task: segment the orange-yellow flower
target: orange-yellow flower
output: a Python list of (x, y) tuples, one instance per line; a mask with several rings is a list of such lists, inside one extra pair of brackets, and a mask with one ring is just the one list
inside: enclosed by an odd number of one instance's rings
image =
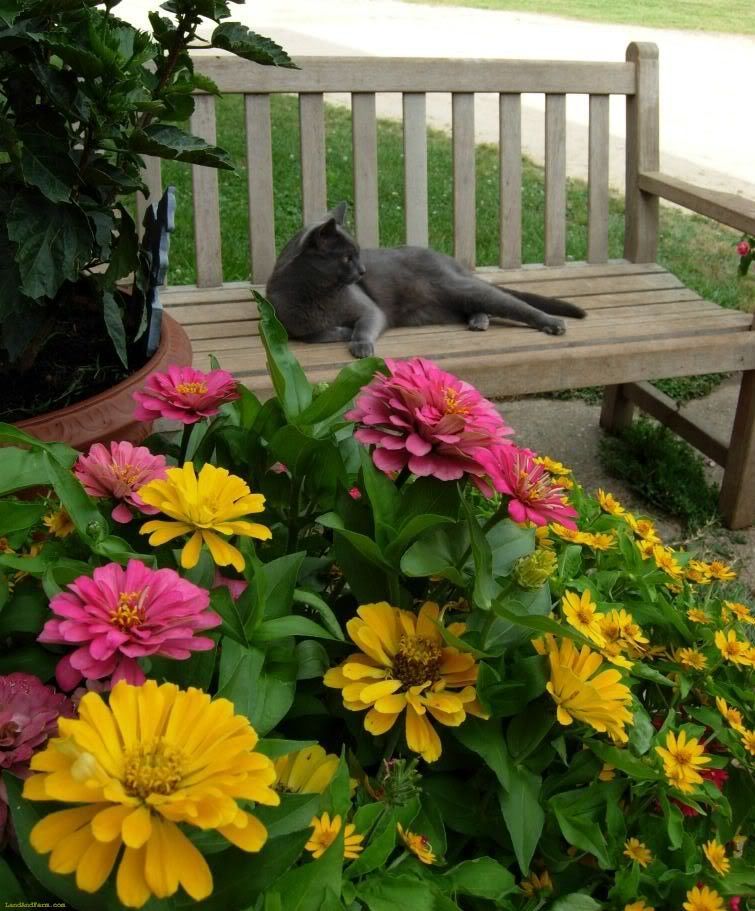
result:
[(688, 891), (686, 896), (687, 900), (683, 905), (684, 911), (721, 911), (724, 907), (723, 900), (717, 892), (704, 885), (694, 887)]
[[(312, 854), (314, 859), (319, 859), (336, 839), (342, 828), (342, 819), (340, 815), (335, 815), (332, 819), (328, 813), (324, 812), (320, 818), (315, 817), (309, 822), (314, 831), (304, 847)], [(364, 835), (356, 833), (354, 824), (346, 824), (344, 831), (344, 859), (356, 859), (363, 849)]]
[(626, 512), (623, 506), (619, 503), (611, 493), (598, 489), (597, 492), (597, 498), (602, 510), (614, 516), (623, 516)]
[(603, 663), (602, 656), (585, 646), (578, 652), (571, 639), (563, 639), (559, 645), (554, 636), (548, 632), (542, 639), (533, 640), (534, 649), (548, 657), (551, 671), (547, 688), (557, 705), (557, 720), (564, 725), (570, 725), (575, 719), (589, 725), (599, 732), (607, 732), (614, 741), (625, 742), (629, 739), (624, 726), (633, 724), (633, 717), (627, 707), (632, 701), (631, 691), (621, 680), (621, 673), (613, 668), (597, 672)]
[(706, 668), (707, 664), (707, 659), (705, 655), (693, 648), (681, 648), (676, 650), (675, 655), (675, 660), (680, 664), (686, 668), (694, 670), (702, 670)]
[(623, 854), (632, 861), (637, 863), (643, 868), (649, 865), (652, 860), (652, 854), (649, 848), (637, 838), (630, 838), (625, 844)]
[(730, 869), (730, 862), (727, 857), (725, 848), (718, 840), (713, 839), (705, 843), (703, 847), (703, 851), (707, 859), (713, 868), (721, 875), (726, 875)]
[(61, 507), (60, 509), (49, 514), (43, 517), (43, 523), (51, 534), (59, 538), (66, 538), (74, 532), (75, 528), (74, 524), (66, 509)]
[(724, 607), (722, 611), (722, 616), (724, 616), (726, 611), (732, 613), (740, 621), (750, 625), (755, 625), (755, 618), (746, 604), (737, 602), (723, 601)]
[(585, 590), (581, 595), (575, 592), (566, 592), (562, 599), (562, 613), (569, 624), (586, 637), (600, 646), (605, 645), (605, 638), (601, 632), (600, 621), (601, 616), (597, 611), (597, 606), (593, 601), (589, 591)]
[(644, 541), (653, 544), (661, 544), (661, 539), (656, 530), (654, 524), (650, 519), (644, 518), (636, 519), (630, 512), (623, 517), (634, 533)]
[(526, 895), (532, 897), (542, 892), (549, 892), (553, 891), (553, 884), (549, 873), (546, 869), (539, 875), (533, 871), (529, 876), (520, 883), (520, 889)]
[(715, 633), (714, 640), (715, 644), (721, 653), (724, 659), (740, 666), (753, 666), (753, 660), (749, 643), (738, 639), (734, 630), (730, 630), (726, 633), (720, 630)]
[(615, 531), (612, 530), (607, 533), (584, 533), (580, 541), (594, 550), (605, 551), (614, 548), (617, 544), (617, 536)]
[(744, 732), (743, 718), (741, 712), (737, 709), (728, 705), (725, 699), (721, 697), (716, 697), (716, 707), (726, 722), (736, 731), (740, 733)]
[(409, 831), (404, 829), (400, 822), (397, 825), (398, 833), (409, 851), (410, 851), (423, 863), (427, 865), (432, 865), (436, 859), (432, 846), (426, 836)]
[(687, 564), (685, 568), (685, 576), (687, 580), (697, 584), (706, 585), (711, 584), (712, 580), (709, 570), (708, 564), (703, 562), (692, 559)]
[(711, 624), (713, 620), (703, 609), (693, 608), (687, 611), (687, 617), (693, 622), (705, 625)]
[(673, 731), (668, 732), (664, 747), (657, 746), (655, 750), (661, 757), (663, 761), (665, 774), (670, 783), (684, 793), (688, 793), (694, 790), (695, 785), (702, 783), (703, 779), (698, 770), (702, 766), (710, 762), (710, 757), (705, 755), (703, 747), (696, 738), (688, 738), (685, 731), (681, 730), (677, 738)]
[(743, 746), (750, 755), (755, 756), (755, 730), (749, 730), (747, 729), (742, 732), (741, 738)]
[[(465, 720), (467, 713), (482, 715), (475, 689), (478, 667), (473, 655), (445, 645), (438, 626), (440, 612), (437, 604), (427, 601), (417, 614), (381, 602), (359, 606), (357, 615), (347, 623), (348, 634), (361, 651), (350, 656), (339, 666), (326, 672), (324, 679), (325, 686), (341, 689), (345, 708), (354, 711), (368, 710), (364, 723), (365, 729), (378, 737), (392, 728), (402, 713), (406, 712), (406, 738), (409, 749), (420, 754), (428, 763), (437, 760), (441, 754), (440, 738), (430, 721), (430, 717), (443, 725), (458, 726)], [(465, 630), (465, 624), (451, 624), (448, 629), (459, 637)]]
[(638, 899), (640, 900), (625, 905), (623, 911), (656, 911), (653, 907), (648, 905), (644, 899)]
[(614, 780), (616, 776), (615, 773), (615, 767), (609, 763), (604, 763), (598, 775), (599, 780), (606, 782)]
[(711, 561), (707, 566), (709, 574), (715, 579), (722, 581), (731, 581), (737, 578), (737, 573), (728, 565), (720, 561)]
[(661, 545), (654, 545), (652, 551), (653, 557), (658, 568), (662, 570), (675, 579), (682, 577), (684, 572), (681, 566), (677, 561), (675, 557), (675, 553), (672, 548), (668, 548)]

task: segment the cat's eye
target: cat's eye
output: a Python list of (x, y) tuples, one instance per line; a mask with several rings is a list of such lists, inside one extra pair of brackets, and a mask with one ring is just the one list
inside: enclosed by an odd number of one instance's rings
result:
[(352, 257), (350, 254), (346, 254), (341, 257), (342, 262), (345, 264), (349, 263), (351, 261)]

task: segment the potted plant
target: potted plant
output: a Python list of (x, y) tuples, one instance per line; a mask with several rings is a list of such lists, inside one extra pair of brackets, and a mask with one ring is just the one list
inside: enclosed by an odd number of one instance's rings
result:
[[(117, 1), (68, 3), (63, 0), (23, 0), (0, 8), (0, 376), (3, 386), (2, 420), (19, 422), (44, 439), (58, 438), (82, 447), (94, 439), (146, 435), (146, 429), (123, 426), (131, 421), (131, 391), (120, 384), (133, 375), (137, 388), (155, 365), (146, 341), (150, 334), (149, 281), (153, 270), (152, 253), (140, 246), (133, 214), (134, 193), (147, 190), (142, 181), (143, 154), (228, 170), (233, 167), (226, 153), (180, 128), (194, 110), (193, 91), (219, 92), (210, 79), (194, 73), (189, 49), (210, 46), (265, 65), (294, 66), (281, 47), (230, 19), (225, 0), (171, 0), (149, 15), (151, 32), (141, 31), (113, 14)], [(190, 361), (190, 343), (179, 326), (166, 317), (163, 337), (155, 355), (159, 361)], [(215, 24), (208, 40), (198, 37), (208, 20)], [(109, 390), (119, 386), (124, 404), (115, 404)], [(38, 416), (54, 411), (51, 428)], [(119, 426), (107, 427), (113, 417)]]

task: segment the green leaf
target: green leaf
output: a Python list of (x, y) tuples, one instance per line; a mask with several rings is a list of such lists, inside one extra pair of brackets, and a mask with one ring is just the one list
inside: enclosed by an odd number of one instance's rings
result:
[(363, 557), (375, 566), (381, 569), (391, 572), (392, 568), (385, 559), (377, 543), (365, 535), (345, 529), (339, 529), (334, 529), (337, 536), (345, 538)]
[[(333, 419), (338, 418), (360, 390), (372, 379), (376, 371), (383, 367), (383, 360), (372, 357), (358, 360), (342, 368), (335, 380), (331, 382), (326, 390), (319, 395), (297, 416), (296, 423), (300, 426), (321, 424), (326, 421), (328, 425), (333, 424)], [(317, 428), (321, 431), (327, 428)]]
[(7, 862), (0, 855), (0, 892), (7, 907), (13, 905), (20, 908), (24, 906), (26, 898), (23, 890)]
[[(517, 888), (514, 876), (498, 862), (489, 857), (479, 857), (473, 860), (465, 861), (450, 869), (440, 877), (440, 887), (456, 893), (488, 899), (497, 903)], [(442, 883), (446, 880), (449, 882), (447, 887)]]
[(221, 586), (210, 591), (210, 605), (212, 610), (219, 614), (222, 620), (221, 632), (244, 646), (248, 646), (248, 640), (244, 630), (244, 625), (237, 605), (227, 587)]
[(301, 616), (292, 615), (265, 621), (254, 630), (253, 636), (256, 643), (267, 642), (272, 642), (288, 636), (293, 636), (334, 640), (332, 634), (313, 621)]
[(508, 790), (511, 786), (512, 776), (515, 770), (507, 749), (499, 722), (484, 721), (475, 717), (468, 717), (461, 726), (451, 729), (455, 736), (466, 748), (479, 755), (496, 776), (502, 787)]
[(280, 806), (274, 807), (256, 806), (254, 813), (266, 827), (271, 838), (289, 836), (293, 833), (311, 829), (310, 822), (313, 817), (320, 814), (322, 799), (321, 793), (301, 793), (297, 794), (282, 794)]
[(572, 893), (556, 900), (550, 907), (550, 911), (600, 911), (604, 906), (598, 902), (586, 893)]
[(131, 150), (141, 155), (146, 155), (226, 170), (234, 170), (234, 166), (227, 152), (170, 124), (151, 124), (143, 130), (137, 129), (131, 135), (129, 142)]
[(138, 262), (138, 252), (139, 242), (135, 224), (129, 212), (120, 205), (119, 209), (120, 219), (117, 230), (117, 238), (113, 246), (105, 276), (106, 283), (112, 286), (119, 279), (123, 278), (133, 272)]
[(615, 792), (604, 786), (591, 786), (586, 789), (564, 792), (551, 797), (549, 802), (564, 837), (570, 844), (595, 856), (603, 870), (611, 866), (607, 843), (602, 830), (602, 815), (609, 795)]
[(541, 702), (534, 705), (530, 705), (526, 710), (512, 719), (509, 724), (506, 737), (508, 748), (512, 758), (516, 762), (522, 762), (534, 752), (552, 728), (555, 720), (552, 706)]
[(59, 40), (49, 40), (47, 43), (51, 51), (63, 60), (78, 75), (86, 79), (94, 80), (103, 73), (104, 67), (103, 61), (94, 53), (78, 45)]
[(119, 359), (124, 367), (128, 369), (128, 362), (126, 334), (120, 309), (114, 296), (110, 291), (105, 291), (102, 296), (103, 308), (103, 316), (107, 332), (112, 342)]
[(411, 577), (439, 576), (447, 579), (459, 587), (466, 587), (467, 579), (457, 567), (463, 560), (469, 540), (466, 522), (462, 525), (456, 523), (452, 526), (434, 529), (417, 540), (406, 551), (401, 560), (401, 569), (404, 574)]
[(280, 557), (267, 563), (256, 563), (253, 582), (257, 595), (259, 616), (267, 620), (276, 619), (290, 614), (293, 603), (296, 584), (305, 554), (300, 552)]
[(38, 634), (41, 630), (45, 621), (51, 617), (48, 599), (43, 590), (35, 584), (28, 586), (19, 586), (15, 591), (0, 613), (0, 635), (5, 636), (22, 633)]
[(541, 777), (523, 767), (516, 766), (511, 769), (508, 788), (500, 790), (498, 795), (502, 814), (511, 838), (517, 860), (522, 874), (526, 875), (544, 826), (545, 815), (539, 800), (539, 795), (542, 782)]
[[(551, 610), (551, 596), (549, 584), (545, 583), (540, 589), (533, 591), (518, 591), (515, 596), (510, 593), (494, 601), (492, 607), (493, 612), (497, 615), (488, 632), (483, 646), (493, 653), (500, 654), (528, 639), (527, 630), (536, 629), (541, 626), (540, 621), (544, 619), (546, 629), (555, 629), (550, 625), (556, 623), (547, 616)], [(558, 630), (564, 630), (559, 625)]]
[(386, 808), (370, 836), (369, 841), (361, 855), (348, 866), (345, 872), (346, 879), (353, 879), (384, 867), (396, 845), (397, 839), (397, 824), (399, 817), (397, 810)]
[(301, 367), (288, 346), (288, 337), (285, 329), (276, 316), (271, 304), (255, 290), (254, 297), (259, 309), (260, 317), (260, 334), (266, 351), (268, 368), (277, 397), (287, 418), (295, 422), (300, 414), (304, 412), (312, 402), (312, 388)]
[(65, 468), (50, 456), (49, 452), (44, 452), (44, 459), (50, 482), (80, 535), (93, 546), (103, 542), (107, 535), (108, 527), (107, 523), (81, 484), (69, 469)]
[(278, 648), (265, 651), (252, 647), (247, 649), (230, 639), (225, 639), (221, 656), (218, 695), (230, 699), (238, 712), (247, 716), (259, 735), (263, 736), (271, 730), (283, 719), (293, 703), (296, 686), (297, 663), (292, 649)]
[(277, 43), (266, 37), (258, 35), (240, 23), (234, 22), (227, 22), (217, 26), (212, 35), (211, 42), (212, 46), (232, 53), (238, 56), (262, 65), (272, 65), (287, 68), (297, 68), (286, 52)]
[(533, 528), (522, 528), (510, 519), (505, 519), (495, 524), (486, 536), (490, 546), (492, 555), (492, 574), (497, 578), (509, 575), (515, 562), (521, 557), (533, 552), (535, 548), (535, 533)]
[(469, 532), (475, 572), (474, 573), (473, 599), (476, 605), (485, 610), (489, 609), (497, 588), (492, 575), (492, 552), (474, 511), (462, 496), (462, 508), (466, 517)]
[(52, 677), (56, 666), (61, 656), (53, 654), (37, 644), (22, 646), (16, 646), (0, 654), (0, 675), (5, 675), (17, 672), (24, 672), (38, 676), (41, 680), (46, 681)]
[(674, 850), (678, 849), (682, 844), (684, 833), (684, 817), (680, 809), (677, 805), (670, 803), (666, 794), (661, 793), (658, 798), (666, 820), (666, 825), (670, 848)]
[[(193, 652), (189, 658), (181, 660), (157, 657), (151, 658), (150, 676), (159, 681), (164, 681), (174, 683), (183, 689), (194, 687), (205, 691), (209, 689), (213, 675), (218, 653), (216, 646), (209, 650)], [(212, 630), (206, 634), (212, 636)]]
[(7, 215), (7, 230), (10, 240), (16, 244), (16, 261), (20, 272), (22, 293), (33, 299), (47, 297), (54, 298), (64, 282), (75, 280), (90, 257), (92, 237), (87, 219), (77, 205), (52, 202), (37, 193), (27, 192), (16, 196)]
[(28, 126), (18, 131), (18, 137), (22, 144), (20, 162), (25, 182), (37, 188), (52, 203), (68, 202), (77, 176), (76, 168), (65, 150), (67, 145), (66, 139), (49, 133), (38, 125), (33, 127)]
[(205, 75), (194, 70), (192, 77), (194, 88), (205, 93), (220, 97), (221, 93), (220, 89), (212, 79)]
[(654, 781), (661, 780), (663, 776), (660, 772), (640, 759), (635, 757), (626, 749), (619, 749), (603, 742), (593, 741), (588, 741), (588, 746), (604, 763), (608, 763), (636, 780), (643, 780)]
[(293, 753), (314, 745), (317, 742), (310, 740), (303, 740), (303, 741), (274, 738), (265, 738), (258, 741), (255, 751), (274, 759)]
[(656, 733), (649, 715), (642, 705), (638, 704), (633, 705), (631, 710), (633, 715), (634, 723), (629, 729), (629, 744), (639, 755), (643, 755), (647, 753), (651, 746)]
[(660, 685), (670, 687), (674, 687), (674, 682), (669, 679), (655, 669), (637, 660), (633, 665), (630, 671), (630, 676), (651, 681)]
[(437, 528), (441, 525), (448, 524), (455, 521), (449, 517), (440, 515), (427, 514), (412, 517), (402, 526), (400, 530), (387, 545), (384, 549), (386, 558), (392, 563), (400, 559), (407, 547), (418, 537), (427, 531)]
[(365, 879), (359, 886), (357, 890), (358, 897), (370, 911), (396, 911), (403, 909), (414, 911), (437, 911), (435, 897), (429, 884), (412, 876), (382, 873)]
[[(39, 522), (46, 511), (45, 503), (32, 503), (4, 501), (0, 503), (0, 536), (6, 536), (16, 532), (28, 530)], [(3, 473), (5, 473), (5, 448), (2, 452), (3, 464)]]
[(293, 598), (296, 602), (305, 604), (318, 614), (323, 626), (331, 633), (332, 637), (344, 641), (344, 636), (341, 627), (336, 616), (328, 605), (321, 597), (314, 593), (301, 589), (295, 589), (293, 593)]

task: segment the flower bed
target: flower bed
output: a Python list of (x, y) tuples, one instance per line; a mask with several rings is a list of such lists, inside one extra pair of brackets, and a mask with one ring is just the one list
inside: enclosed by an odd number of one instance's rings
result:
[[(650, 518), (631, 515), (608, 493), (586, 494), (565, 466), (516, 446), (498, 411), (475, 390), (427, 361), (357, 361), (324, 389), (309, 385), (268, 305), (260, 302), (262, 333), (277, 397), (263, 404), (221, 371), (171, 370), (138, 394), (140, 409), (182, 421), (180, 439), (158, 434), (139, 447), (115, 443), (80, 455), (1, 425), (0, 532), (0, 761), (3, 771), (1, 890), (6, 901), (64, 901), (76, 909), (193, 907), (228, 911), (480, 911), (551, 908), (555, 911), (745, 908), (754, 894), (755, 744), (753, 614), (728, 592), (733, 570), (663, 545)], [(18, 498), (25, 488), (48, 495)]]

